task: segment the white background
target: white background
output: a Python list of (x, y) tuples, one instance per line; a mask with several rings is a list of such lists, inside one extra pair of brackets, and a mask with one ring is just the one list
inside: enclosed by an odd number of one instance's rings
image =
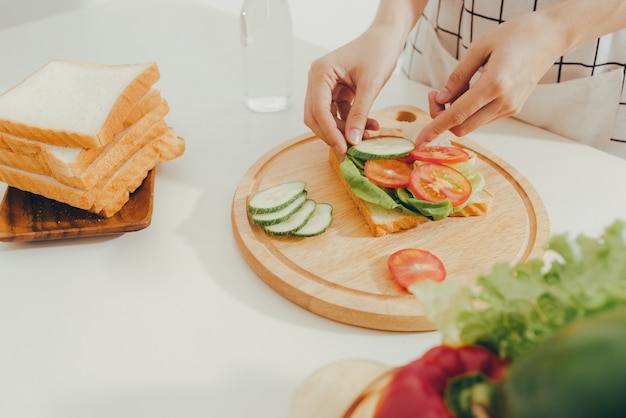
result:
[[(357, 36), (370, 24), (378, 5), (378, 0), (289, 0), (292, 16), (295, 36), (329, 50), (337, 48)], [(45, 17), (52, 14), (89, 4), (105, 2), (109, 0), (0, 0), (0, 29), (28, 21)], [(192, 3), (205, 4), (235, 14), (239, 13), (243, 0), (187, 0)]]

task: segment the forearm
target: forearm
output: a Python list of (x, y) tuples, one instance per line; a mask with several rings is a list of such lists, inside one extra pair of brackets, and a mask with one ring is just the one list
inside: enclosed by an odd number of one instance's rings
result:
[(392, 45), (403, 46), (409, 33), (421, 15), (428, 1), (429, 0), (380, 0), (379, 7), (377, 13), (369, 29), (383, 29)]
[(556, 25), (561, 36), (561, 48), (564, 54), (571, 51), (585, 43), (607, 34), (626, 28), (626, 0), (600, 0), (596, 1), (586, 0), (569, 0), (545, 9), (541, 12), (548, 18), (548, 24)]

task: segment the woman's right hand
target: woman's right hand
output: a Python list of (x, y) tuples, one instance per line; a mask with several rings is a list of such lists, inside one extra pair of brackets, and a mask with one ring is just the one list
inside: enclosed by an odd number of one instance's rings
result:
[(366, 129), (378, 130), (378, 122), (368, 117), (372, 104), (393, 72), (406, 41), (407, 35), (423, 11), (428, 0), (380, 0), (379, 8), (373, 22), (363, 34), (351, 42), (313, 62), (309, 71), (304, 113), (304, 123), (340, 155), (344, 155), (349, 144), (357, 144), (367, 134)]
[(372, 26), (359, 37), (342, 47), (318, 59), (312, 63), (308, 76), (308, 83), (304, 107), (304, 122), (314, 133), (322, 139), (340, 155), (345, 154), (348, 144), (356, 144), (367, 134), (366, 130), (378, 130), (378, 122), (368, 117), (372, 104), (391, 75), (396, 65), (402, 45), (395, 45), (384, 25)]

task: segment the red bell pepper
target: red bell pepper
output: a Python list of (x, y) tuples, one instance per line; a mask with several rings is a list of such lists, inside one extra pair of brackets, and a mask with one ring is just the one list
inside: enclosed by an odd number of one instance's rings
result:
[[(450, 389), (451, 383), (465, 377), (471, 377), (469, 383), (488, 381), (496, 382), (500, 380), (506, 367), (506, 362), (490, 351), (483, 347), (472, 345), (453, 347), (445, 345), (440, 345), (429, 350), (420, 358), (398, 369), (390, 381), (382, 391), (373, 418), (451, 418), (455, 417), (454, 410), (446, 398), (450, 399)], [(455, 386), (465, 389), (467, 383)]]

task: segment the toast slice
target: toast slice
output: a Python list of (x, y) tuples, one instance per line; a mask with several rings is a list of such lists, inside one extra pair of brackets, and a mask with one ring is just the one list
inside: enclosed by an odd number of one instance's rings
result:
[[(359, 212), (371, 231), (373, 236), (378, 237), (416, 227), (421, 224), (432, 221), (429, 217), (407, 214), (399, 209), (387, 209), (363, 200), (356, 196), (352, 191), (342, 174), (340, 168), (340, 160), (334, 151), (330, 148), (329, 155), (329, 161), (333, 169), (339, 178), (342, 185), (345, 191), (351, 198)], [(473, 216), (480, 216), (488, 213), (492, 203), (493, 197), (487, 190), (483, 190), (473, 197), (472, 201), (461, 210), (451, 215), (456, 217)]]
[(124, 126), (124, 121), (137, 103), (160, 77), (156, 63), (108, 65), (60, 60), (53, 60), (36, 71), (17, 85), (0, 95), (0, 131), (20, 137), (55, 145), (67, 147), (93, 148), (105, 146)]
[(135, 153), (127, 158), (120, 167), (103, 174), (96, 186), (88, 190), (84, 190), (68, 186), (49, 176), (45, 176), (6, 166), (0, 164), (0, 180), (16, 188), (37, 194), (107, 217), (114, 215), (128, 200), (131, 193), (140, 186), (150, 170), (160, 163), (179, 156), (184, 152), (185, 147), (184, 140), (177, 136), (173, 128), (169, 128), (166, 133), (150, 141)]

